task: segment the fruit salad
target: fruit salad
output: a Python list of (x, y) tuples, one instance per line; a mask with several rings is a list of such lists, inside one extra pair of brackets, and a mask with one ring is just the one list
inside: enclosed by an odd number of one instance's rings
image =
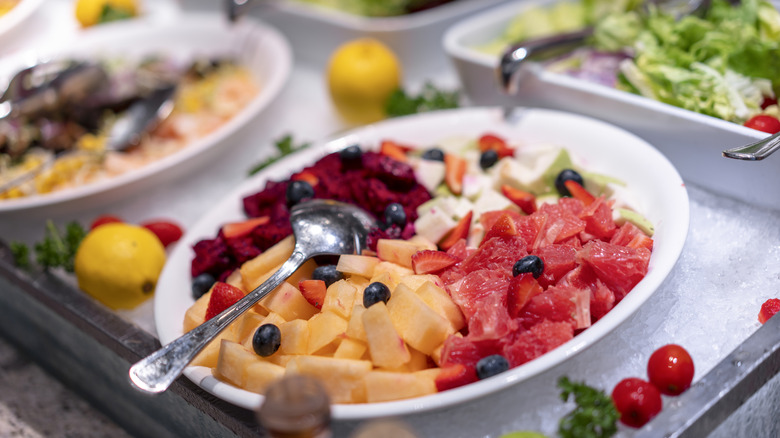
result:
[(385, 140), (374, 153), (354, 145), (325, 157), (282, 182), (269, 181), (262, 191), (244, 198), (244, 208), (250, 220), (223, 225), (217, 237), (196, 243), (192, 265), (194, 304), (185, 314), (184, 331), (188, 331), (230, 306), (273, 274), (292, 252), (294, 244), (289, 228), (289, 207), (312, 198), (329, 198), (356, 203), (377, 216), (382, 225), (371, 234), (369, 252), (308, 261), (290, 278), (232, 324), (198, 356), (192, 364), (211, 368), (218, 379), (252, 392), (263, 393), (268, 384), (286, 373), (305, 373), (322, 379), (334, 403), (372, 403), (424, 396), (490, 378), (540, 356), (573, 338), (609, 312), (646, 275), (653, 244), (653, 228), (620, 180), (584, 170), (565, 148), (558, 145), (513, 143), (490, 133), (477, 138), (443, 140), (437, 147), (427, 149)]

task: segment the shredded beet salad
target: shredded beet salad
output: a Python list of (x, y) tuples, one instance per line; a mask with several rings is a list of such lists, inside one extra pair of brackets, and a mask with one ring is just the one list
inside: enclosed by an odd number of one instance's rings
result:
[(289, 210), (286, 200), (286, 190), (290, 181), (304, 179), (312, 184), (315, 193), (314, 198), (335, 200), (359, 205), (380, 219), (389, 203), (399, 203), (403, 206), (408, 219), (407, 226), (402, 230), (395, 226), (385, 230), (377, 229), (370, 238), (369, 245), (375, 244), (376, 240), (383, 237), (410, 238), (414, 233), (413, 223), (417, 216), (417, 207), (432, 198), (427, 190), (416, 181), (413, 170), (409, 165), (374, 152), (365, 151), (357, 163), (342, 162), (339, 153), (330, 154), (283, 181), (268, 181), (264, 189), (243, 199), (244, 212), (250, 218), (267, 216), (269, 220), (267, 224), (257, 227), (248, 235), (226, 239), (221, 228), (216, 238), (200, 240), (193, 247), (195, 254), (191, 266), (192, 277), (208, 272), (219, 280), (223, 280), (246, 261), (258, 255), (292, 233), (289, 221)]

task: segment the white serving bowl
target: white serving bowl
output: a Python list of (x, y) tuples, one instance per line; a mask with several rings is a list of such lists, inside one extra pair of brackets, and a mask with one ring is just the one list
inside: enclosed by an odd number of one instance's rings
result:
[(487, 55), (473, 48), (501, 35), (509, 22), (532, 5), (554, 4), (555, 0), (528, 0), (508, 3), (474, 15), (449, 28), (443, 38), (444, 48), (455, 67), (467, 97), (476, 105), (520, 105), (564, 110), (599, 118), (631, 131), (648, 141), (664, 153), (678, 168), (685, 180), (749, 202), (775, 209), (780, 209), (780, 193), (773, 188), (780, 186), (780, 157), (772, 157), (761, 162), (742, 162), (721, 157), (723, 150), (753, 142), (768, 135), (736, 124), (655, 101), (647, 98), (531, 66), (532, 74), (526, 75), (517, 94), (509, 97), (501, 90), (495, 70), (498, 65), (498, 56)]

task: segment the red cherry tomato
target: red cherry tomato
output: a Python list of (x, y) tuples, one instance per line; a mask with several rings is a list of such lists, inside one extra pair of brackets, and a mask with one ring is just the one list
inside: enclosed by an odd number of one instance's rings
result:
[(179, 240), (183, 234), (182, 228), (177, 224), (173, 222), (164, 220), (158, 220), (154, 221), (148, 221), (140, 224), (154, 233), (165, 247)]
[(612, 399), (615, 406), (620, 415), (620, 421), (629, 426), (638, 428), (644, 425), (659, 413), (662, 408), (662, 400), (660, 392), (653, 385), (648, 382), (638, 378), (626, 378), (619, 382), (612, 391)]
[(90, 226), (90, 230), (94, 229), (101, 225), (109, 223), (120, 223), (125, 222), (120, 218), (113, 215), (101, 215), (94, 220)]
[(690, 387), (694, 374), (694, 366), (692, 358), (684, 348), (675, 344), (670, 344), (659, 348), (649, 358), (647, 371), (650, 382), (662, 393), (668, 395), (678, 395)]
[(745, 122), (744, 126), (754, 129), (772, 134), (780, 132), (780, 120), (772, 116), (761, 114), (753, 117), (746, 122)]

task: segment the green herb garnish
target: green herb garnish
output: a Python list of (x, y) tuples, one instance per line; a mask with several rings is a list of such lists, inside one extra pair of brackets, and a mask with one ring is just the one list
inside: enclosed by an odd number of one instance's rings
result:
[(30, 254), (29, 248), (26, 244), (19, 242), (10, 242), (10, 249), (14, 258), (14, 262), (17, 267), (25, 269), (31, 266), (30, 258)]
[(70, 272), (74, 272), (74, 260), (77, 249), (86, 234), (86, 230), (77, 222), (71, 222), (65, 225), (64, 233), (57, 228), (52, 221), (47, 221), (45, 236), (43, 240), (35, 244), (36, 261), (42, 268), (52, 268), (61, 267)]
[(602, 391), (582, 383), (572, 382), (565, 376), (558, 381), (558, 386), (562, 389), (561, 396), (562, 400), (567, 401), (570, 395), (574, 395), (574, 400), (577, 406), (574, 410), (562, 418), (559, 424), (559, 435), (564, 438), (599, 438), (610, 437), (616, 434), (619, 415), (610, 397)]
[(293, 138), (291, 134), (287, 134), (274, 142), (278, 152), (274, 155), (259, 163), (252, 167), (248, 172), (249, 176), (253, 175), (284, 157), (295, 152), (310, 146), (310, 143), (304, 143), (296, 144), (293, 142)]
[(125, 20), (133, 17), (134, 15), (131, 11), (108, 4), (104, 5), (104, 6), (98, 19), (98, 23), (105, 23), (113, 21)]
[(417, 96), (408, 95), (404, 89), (400, 88), (393, 92), (388, 99), (386, 103), (385, 108), (388, 117), (395, 117), (436, 110), (456, 108), (459, 106), (460, 92), (456, 90), (454, 91), (447, 91), (441, 90), (431, 83), (426, 81), (422, 90)]

